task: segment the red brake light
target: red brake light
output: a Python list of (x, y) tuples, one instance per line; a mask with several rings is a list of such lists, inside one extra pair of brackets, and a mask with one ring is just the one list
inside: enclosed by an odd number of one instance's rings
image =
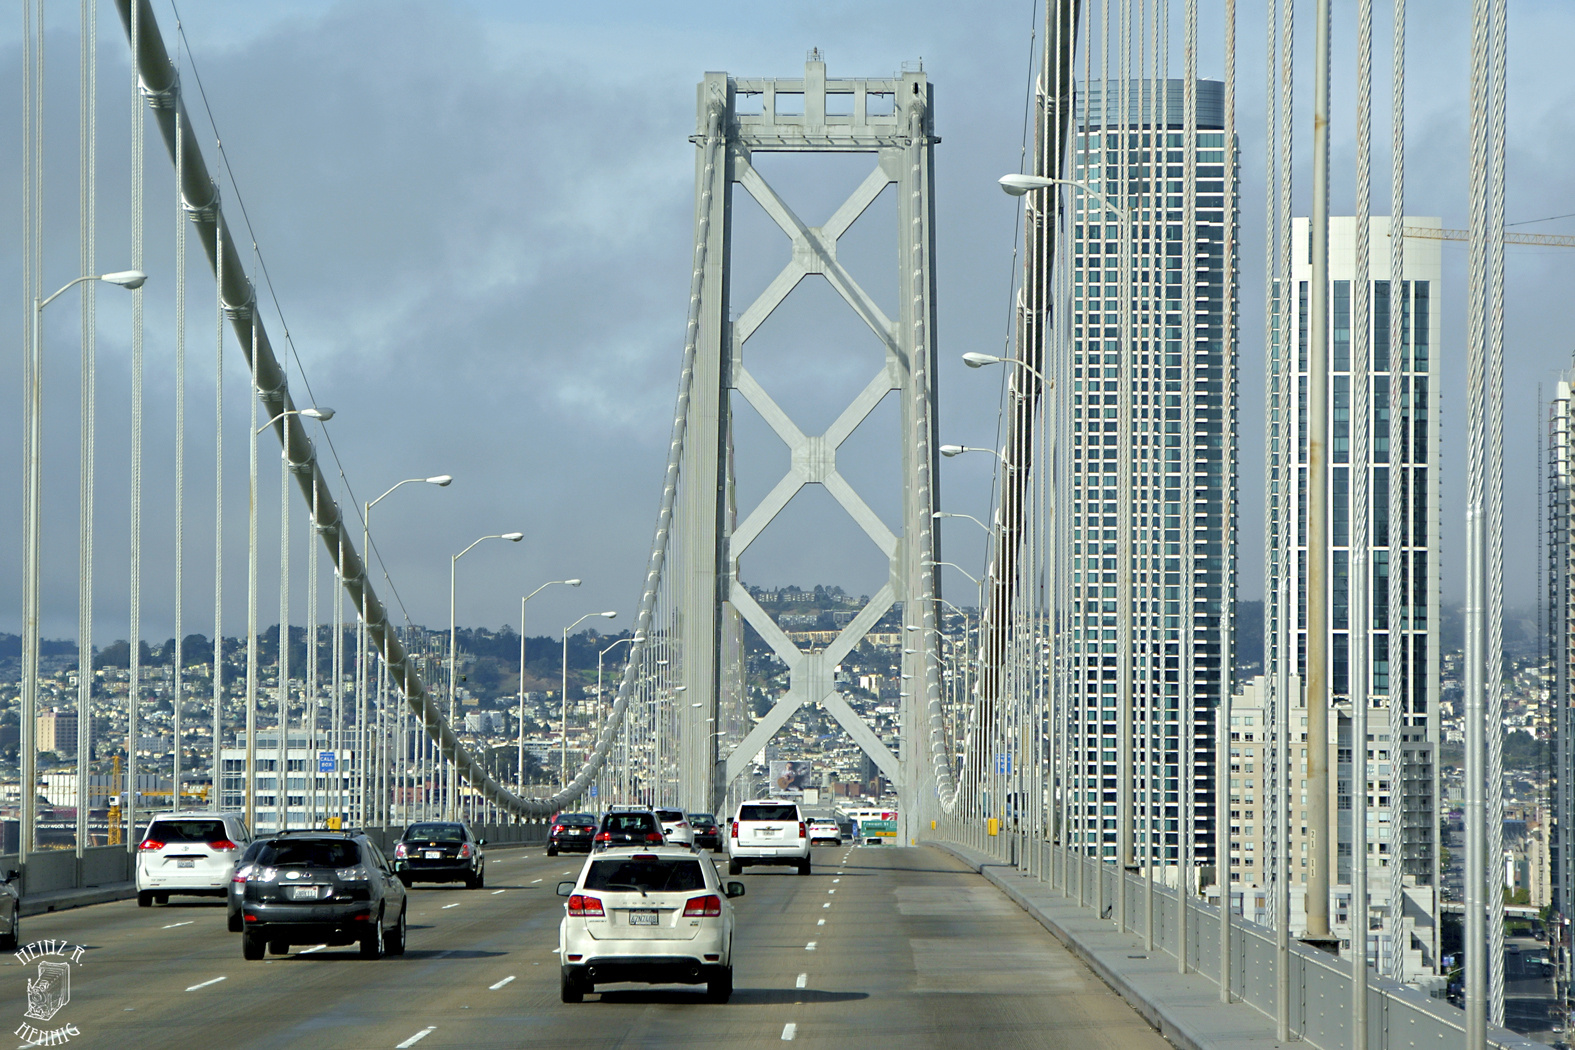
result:
[(213, 842), (209, 843), (211, 849), (219, 851), (233, 851), (239, 848), (234, 842), (225, 839), (221, 839)]
[(568, 906), (568, 915), (573, 916), (588, 916), (601, 917), (605, 915), (602, 903), (599, 898), (586, 895), (574, 894), (569, 897)]
[(610, 832), (602, 832), (595, 836), (595, 841), (600, 842), (611, 842), (611, 837)]
[(655, 832), (648, 832), (644, 839), (650, 843), (662, 843), (664, 840), (662, 834)]
[(553, 834), (561, 833), (564, 829), (564, 826), (561, 824), (555, 824), (551, 830)]
[(735, 839), (738, 838), (738, 826), (736, 821), (730, 823), (730, 836)]
[(798, 837), (803, 838), (807, 837), (806, 822), (800, 821), (798, 825)]
[(689, 899), (685, 906), (684, 917), (719, 917), (721, 913), (721, 901), (718, 895), (711, 894)]
[(461, 845), (458, 855), (461, 858), (467, 858), (471, 856), (471, 849), (470, 844), (466, 843)]
[(406, 844), (402, 842), (396, 845), (394, 853), (395, 859), (403, 859), (407, 857), (408, 853), (408, 848)]
[(164, 848), (165, 843), (156, 840), (146, 839), (140, 844), (139, 849), (143, 851), (152, 851)]

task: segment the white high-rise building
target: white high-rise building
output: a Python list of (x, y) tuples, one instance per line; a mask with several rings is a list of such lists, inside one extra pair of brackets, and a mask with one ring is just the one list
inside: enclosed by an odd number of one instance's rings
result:
[[(1069, 177), (1095, 191), (1076, 193), (1072, 231), (1072, 389), (1067, 395), (1071, 549), (1068, 665), (1070, 742), (1066, 774), (1072, 798), (1067, 838), (1112, 861), (1121, 860), (1122, 807), (1130, 804), (1131, 859), (1174, 866), (1185, 834), (1193, 864), (1214, 863), (1216, 709), (1231, 656), (1222, 643), (1221, 619), (1232, 606), (1235, 587), (1234, 538), (1237, 412), (1236, 303), (1227, 297), (1226, 243), (1237, 236), (1237, 151), (1224, 135), (1223, 84), (1196, 82), (1196, 133), (1185, 134), (1183, 80), (1128, 82), (1125, 115), (1107, 122), (1106, 111), (1119, 111), (1116, 82), (1108, 86), (1110, 106), (1101, 105), (1098, 82), (1088, 103), (1079, 97)], [(1185, 170), (1189, 153), (1196, 167), (1192, 204), (1196, 243), (1193, 332), (1184, 332)], [(1120, 225), (1095, 192), (1124, 208), (1129, 222), (1132, 296), (1125, 347), (1121, 338)], [(1130, 548), (1130, 587), (1118, 580), (1123, 515)], [(1122, 459), (1130, 468), (1130, 492), (1123, 497), (1119, 481)], [(1123, 701), (1123, 661), (1129, 674), (1130, 696)], [(1191, 740), (1191, 766), (1184, 761), (1183, 735)]]
[[(1330, 734), (1333, 798), (1318, 800), (1292, 794), (1291, 826), (1305, 826), (1313, 805), (1328, 805), (1335, 857), (1311, 858), (1294, 844), (1290, 862), (1292, 896), (1299, 899), (1309, 864), (1330, 864), (1333, 926), (1341, 939), (1350, 939), (1350, 881), (1356, 835), (1351, 823), (1352, 766), (1358, 749), (1350, 734), (1352, 624), (1368, 624), (1367, 859), (1373, 918), (1386, 912), (1393, 884), (1391, 864), (1400, 863), (1408, 918), (1405, 943), (1380, 949), (1379, 970), (1408, 980), (1438, 966), (1438, 778), (1436, 755), (1439, 736), (1440, 442), (1438, 432), (1441, 252), (1438, 238), (1406, 238), (1403, 288), (1396, 295), (1389, 286), (1391, 232), (1387, 217), (1370, 218), (1370, 355), (1367, 375), (1352, 373), (1356, 219), (1347, 215), (1329, 219), (1329, 493), (1331, 555), (1328, 562)], [(1306, 678), (1306, 423), (1310, 223), (1300, 217), (1292, 223), (1292, 298), (1277, 297), (1271, 350), (1269, 463), (1275, 477), (1268, 499), (1271, 525), (1267, 564), (1265, 664), (1271, 680), (1290, 655), (1289, 673)], [(1367, 472), (1368, 592), (1364, 608), (1351, 607), (1352, 472)], [(1351, 438), (1353, 386), (1366, 383), (1371, 409), (1367, 463), (1354, 462)], [(1281, 386), (1280, 308), (1294, 302), (1296, 351), (1294, 391)], [(1306, 730), (1305, 698), (1299, 687), (1290, 693), (1292, 741)], [(1305, 776), (1305, 748), (1291, 755), (1291, 782)], [(1400, 311), (1400, 346), (1390, 346), (1391, 311)], [(1439, 228), (1438, 218), (1406, 217), (1407, 227)], [(1391, 387), (1400, 383), (1400, 415), (1391, 419)], [(1281, 637), (1288, 620), (1295, 653), (1287, 653)], [(1294, 520), (1286, 519), (1290, 491), (1297, 492)]]

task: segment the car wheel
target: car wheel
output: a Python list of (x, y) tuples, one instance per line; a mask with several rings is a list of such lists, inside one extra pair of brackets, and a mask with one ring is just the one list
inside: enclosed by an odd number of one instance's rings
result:
[(169, 901), (169, 893), (158, 893), (154, 895), (154, 903), (161, 905), (167, 905)]
[(255, 961), (263, 959), (266, 945), (260, 934), (248, 930), (243, 932), (242, 943), (244, 960)]
[(736, 860), (730, 860), (728, 870), (730, 875), (741, 875), (744, 867)]
[(267, 946), (269, 954), (280, 956), (288, 954), (290, 946), (286, 941), (270, 941)]
[(150, 892), (138, 892), (137, 897), (137, 903), (139, 907), (152, 907), (154, 895)]
[(370, 927), (360, 938), (360, 957), (364, 959), (380, 959), (384, 955), (385, 949), (384, 933), (381, 913), (371, 922)]
[(228, 931), (232, 933), (242, 932), (243, 926), (243, 921), (239, 913), (234, 913), (228, 916), (227, 925)]
[(414, 881), (407, 873), (401, 873), (397, 876), (400, 882), (406, 889), (410, 889)]
[(707, 995), (711, 1002), (725, 1003), (729, 1000), (733, 990), (733, 969), (729, 967), (719, 971), (707, 981)]
[(583, 1002), (584, 995), (588, 989), (577, 980), (571, 977), (567, 970), (560, 970), (560, 991), (561, 1001), (565, 1003), (578, 1003)]
[(407, 935), (407, 924), (406, 917), (407, 907), (402, 907), (397, 927), (393, 933), (388, 937), (386, 944), (387, 954), (395, 956), (401, 956), (405, 954)]
[(802, 876), (807, 876), (811, 874), (812, 864), (811, 860), (807, 857), (798, 864), (798, 874)]
[(11, 929), (8, 934), (0, 938), (0, 950), (11, 951), (16, 949), (19, 944), (20, 932), (19, 911), (13, 911), (11, 922)]
[(484, 875), (478, 874), (473, 877), (466, 877), (464, 884), (466, 888), (471, 890), (483, 888), (484, 884)]
[(550, 845), (546, 847), (546, 856), (552, 857), (558, 855), (558, 850), (556, 846)]

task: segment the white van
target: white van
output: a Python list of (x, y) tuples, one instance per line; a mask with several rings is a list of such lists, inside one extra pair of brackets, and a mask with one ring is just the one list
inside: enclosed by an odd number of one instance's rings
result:
[(741, 802), (731, 823), (727, 841), (730, 874), (740, 874), (744, 867), (752, 865), (795, 865), (800, 875), (811, 874), (810, 843), (806, 822), (796, 802), (783, 799), (761, 799)]
[(153, 817), (136, 854), (135, 876), (138, 904), (143, 907), (167, 903), (170, 894), (226, 897), (237, 861), (252, 839), (240, 815), (225, 812), (181, 812)]

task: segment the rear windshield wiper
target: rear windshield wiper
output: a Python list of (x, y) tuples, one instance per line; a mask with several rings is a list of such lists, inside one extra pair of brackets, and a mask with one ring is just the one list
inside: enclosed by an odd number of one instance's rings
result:
[(643, 898), (647, 896), (646, 890), (639, 885), (626, 883), (609, 883), (604, 887), (609, 890), (632, 890), (640, 893)]

